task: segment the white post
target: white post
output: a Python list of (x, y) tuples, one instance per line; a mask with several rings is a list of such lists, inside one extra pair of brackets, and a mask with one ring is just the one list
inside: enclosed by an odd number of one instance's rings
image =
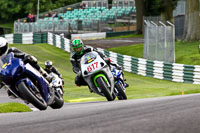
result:
[(166, 25), (160, 21), (159, 22), (160, 24), (164, 26), (165, 32), (164, 30), (165, 34), (165, 35), (164, 39), (165, 37), (164, 44), (165, 49), (164, 54), (164, 61), (166, 61), (166, 57), (167, 59), (166, 54), (167, 42), (166, 38), (167, 40), (166, 36), (167, 38), (166, 29)]
[(39, 19), (39, 6), (40, 0), (38, 0), (38, 4), (37, 11), (37, 22)]
[(148, 59), (149, 55), (149, 32), (148, 34), (149, 30), (149, 22), (145, 20), (144, 21), (145, 25), (146, 23), (146, 29), (148, 29), (144, 31), (146, 31), (146, 39), (145, 37), (146, 41), (145, 39), (146, 43), (146, 52), (145, 50), (146, 54), (146, 57), (144, 58)]
[(173, 30), (173, 46), (174, 54), (173, 52), (174, 56), (174, 61), (173, 61), (175, 64), (175, 28), (174, 24), (170, 23), (172, 22), (167, 21), (168, 24), (172, 26)]
[(156, 49), (155, 53), (156, 51), (154, 60), (158, 60), (158, 53), (157, 55), (158, 51), (158, 32), (157, 34), (158, 30), (157, 31), (158, 27), (157, 24), (155, 24), (152, 20), (151, 22), (156, 28), (156, 32), (155, 36), (156, 46), (155, 51)]

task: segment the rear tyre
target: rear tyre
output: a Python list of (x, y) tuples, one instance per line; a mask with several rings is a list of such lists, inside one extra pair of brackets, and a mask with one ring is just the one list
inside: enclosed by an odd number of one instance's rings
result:
[(123, 90), (123, 85), (122, 87), (121, 83), (117, 83), (119, 84), (115, 84), (115, 86), (119, 94), (119, 97), (117, 94), (118, 99), (121, 100), (127, 100), (127, 97), (124, 91)]
[(59, 91), (56, 91), (55, 89), (55, 94), (54, 103), (49, 106), (54, 109), (58, 109), (62, 107), (64, 104), (64, 100), (62, 96)]
[(23, 97), (24, 99), (31, 103), (37, 108), (40, 110), (46, 110), (47, 106), (47, 103), (46, 103), (41, 95), (42, 94), (35, 94), (33, 90), (27, 86), (24, 82), (20, 82), (18, 85), (18, 88), (20, 93)]
[(112, 95), (109, 90), (105, 82), (102, 77), (98, 77), (97, 80), (96, 80), (99, 87), (102, 91), (102, 92), (108, 101), (113, 101), (113, 99)]

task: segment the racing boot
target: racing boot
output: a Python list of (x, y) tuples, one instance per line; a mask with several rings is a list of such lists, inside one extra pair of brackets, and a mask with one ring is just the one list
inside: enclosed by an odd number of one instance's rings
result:
[(90, 93), (93, 93), (93, 91), (90, 87), (89, 84), (88, 86)]
[(129, 84), (127, 83), (125, 83), (125, 88), (129, 87)]

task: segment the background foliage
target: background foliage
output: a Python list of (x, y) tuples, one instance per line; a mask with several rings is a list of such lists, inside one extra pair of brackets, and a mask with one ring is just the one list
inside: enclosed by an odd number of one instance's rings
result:
[[(5, 23), (13, 21), (19, 19), (17, 18), (22, 18), (27, 17), (28, 13), (31, 13), (36, 14), (37, 12), (37, 4), (38, 0), (4, 0), (0, 0), (0, 19), (0, 23)], [(62, 7), (79, 2), (81, 2), (81, 0), (40, 0), (40, 12), (43, 12), (58, 8)]]
[(175, 9), (177, 5), (178, 0), (144, 0), (144, 4), (145, 8), (144, 7), (145, 11), (145, 16), (158, 16), (163, 12), (165, 12), (167, 8), (169, 8), (168, 6), (172, 7), (172, 9)]

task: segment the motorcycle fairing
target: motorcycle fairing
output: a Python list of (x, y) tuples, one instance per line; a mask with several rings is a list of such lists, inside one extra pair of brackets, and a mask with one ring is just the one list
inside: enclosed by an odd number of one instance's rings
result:
[(34, 77), (32, 78), (34, 78), (38, 81), (39, 85), (40, 90), (41, 89), (43, 97), (45, 100), (46, 101), (47, 101), (48, 93), (48, 85), (42, 75), (34, 68), (28, 63), (25, 65), (25, 72), (29, 75)]

